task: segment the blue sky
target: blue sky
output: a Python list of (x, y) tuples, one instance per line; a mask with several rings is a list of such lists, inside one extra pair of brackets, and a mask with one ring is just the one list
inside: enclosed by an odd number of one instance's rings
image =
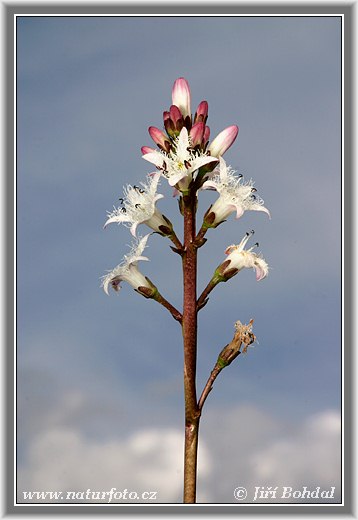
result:
[[(90, 485), (104, 490), (113, 481), (146, 489), (146, 478), (157, 484), (162, 502), (181, 501), (181, 446), (183, 418), (181, 330), (163, 308), (138, 296), (128, 285), (117, 295), (106, 296), (100, 288), (100, 275), (118, 264), (131, 241), (127, 228), (114, 225), (102, 230), (106, 215), (121, 195), (123, 184), (137, 184), (152, 170), (141, 157), (140, 146), (152, 144), (146, 128), (161, 125), (162, 113), (171, 103), (171, 87), (176, 77), (185, 76), (191, 85), (193, 111), (202, 98), (209, 102), (209, 124), (213, 136), (232, 123), (241, 127), (238, 138), (224, 159), (248, 179), (252, 178), (273, 219), (254, 211), (208, 232), (208, 241), (199, 254), (199, 290), (205, 286), (229, 244), (238, 243), (247, 230), (255, 229), (255, 238), (271, 268), (269, 277), (258, 284), (252, 271), (246, 270), (213, 292), (208, 305), (201, 311), (199, 324), (198, 391), (202, 388), (221, 348), (232, 338), (234, 321), (254, 319), (259, 344), (220, 375), (205, 407), (201, 429), (201, 481), (198, 499), (204, 502), (235, 502), (232, 491), (239, 485), (280, 485), (285, 483), (339, 486), (340, 348), (340, 182), (340, 18), (316, 17), (102, 17), (21, 17), (17, 27), (18, 144), (17, 203), (18, 279), (19, 488), (87, 489)], [(145, 253), (151, 259), (141, 268), (175, 306), (181, 307), (181, 265), (164, 238), (154, 234)], [(166, 196), (158, 204), (181, 236), (181, 220), (167, 183), (163, 181), (158, 191)], [(199, 201), (199, 220), (216, 195), (203, 191)], [(99, 467), (95, 480), (89, 471), (77, 470), (84, 458)], [(223, 424), (225, 449), (221, 451), (217, 424)], [(126, 454), (126, 461), (112, 469), (111, 459)], [(154, 461), (162, 460), (163, 471), (154, 470)], [(146, 448), (145, 460), (133, 446)], [(56, 452), (65, 465), (59, 471)], [(83, 453), (79, 463), (71, 453)], [(315, 441), (323, 458), (318, 458)], [(141, 225), (139, 235), (148, 231)], [(219, 472), (221, 485), (215, 485)]]

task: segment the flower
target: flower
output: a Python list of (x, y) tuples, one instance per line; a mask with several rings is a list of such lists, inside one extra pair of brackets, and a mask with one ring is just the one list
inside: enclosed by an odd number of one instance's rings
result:
[(217, 161), (217, 159), (191, 147), (192, 145), (187, 129), (183, 127), (178, 137), (175, 141), (174, 147), (167, 153), (161, 150), (144, 154), (143, 159), (153, 163), (161, 173), (167, 179), (170, 186), (176, 186), (181, 191), (186, 191), (193, 178), (193, 173), (202, 166), (211, 162)]
[(210, 189), (215, 190), (221, 195), (208, 210), (204, 219), (206, 223), (207, 227), (215, 227), (225, 220), (232, 212), (236, 211), (236, 219), (240, 218), (246, 210), (264, 211), (270, 216), (269, 212), (263, 205), (263, 200), (253, 193), (257, 191), (253, 186), (252, 180), (245, 184), (241, 184), (242, 177), (235, 176), (235, 171), (229, 166), (227, 166), (224, 159), (220, 156), (219, 161), (219, 169), (213, 177), (203, 183), (202, 189)]
[(238, 134), (239, 130), (238, 126), (234, 125), (228, 127), (218, 134), (211, 143), (208, 150), (212, 156), (218, 157), (223, 155), (231, 146), (235, 140)]
[(254, 246), (247, 250), (244, 249), (250, 237), (253, 235), (254, 231), (249, 232), (248, 232), (238, 245), (231, 245), (224, 251), (228, 256), (226, 261), (218, 268), (222, 277), (226, 280), (238, 273), (242, 268), (253, 268), (256, 272), (256, 280), (259, 281), (267, 276), (269, 268), (265, 260), (260, 256), (251, 251), (260, 244), (256, 243)]
[(137, 243), (133, 244), (130, 253), (124, 256), (122, 263), (117, 266), (106, 275), (102, 277), (102, 286), (106, 294), (109, 295), (109, 285), (117, 292), (120, 290), (120, 282), (125, 281), (131, 285), (135, 290), (140, 292), (144, 295), (148, 297), (147, 294), (155, 292), (155, 286), (138, 270), (137, 266), (138, 260), (146, 261), (150, 260), (146, 257), (142, 256), (143, 251), (146, 245), (149, 235), (148, 233), (147, 235), (137, 241)]
[(123, 202), (121, 206), (108, 213), (108, 218), (104, 225), (104, 227), (111, 223), (126, 223), (130, 229), (133, 236), (136, 236), (137, 225), (144, 223), (155, 231), (163, 235), (168, 235), (172, 230), (172, 226), (169, 220), (160, 213), (154, 204), (164, 196), (156, 193), (158, 183), (160, 177), (160, 173), (156, 173), (148, 178), (147, 183), (141, 183), (142, 188), (140, 187), (128, 185), (124, 190), (124, 199), (119, 199)]

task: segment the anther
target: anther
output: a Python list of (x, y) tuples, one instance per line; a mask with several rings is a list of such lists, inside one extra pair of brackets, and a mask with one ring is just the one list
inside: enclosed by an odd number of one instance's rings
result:
[(191, 165), (190, 162), (186, 160), (185, 159), (184, 164), (187, 170), (188, 169), (192, 166)]
[(135, 208), (141, 207), (140, 206), (140, 205), (138, 202), (136, 205), (135, 203)]
[(122, 198), (117, 199), (119, 200), (120, 204), (123, 204), (124, 203), (124, 199)]
[(121, 212), (126, 213), (126, 209), (127, 208), (123, 207), (121, 208)]
[(253, 187), (251, 188), (251, 192), (257, 192), (257, 189)]

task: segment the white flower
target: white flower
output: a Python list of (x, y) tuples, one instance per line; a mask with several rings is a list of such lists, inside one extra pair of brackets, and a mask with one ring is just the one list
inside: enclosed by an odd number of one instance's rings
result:
[(120, 288), (120, 282), (125, 281), (131, 285), (136, 291), (140, 287), (144, 287), (153, 291), (153, 286), (149, 280), (138, 270), (137, 265), (138, 261), (148, 261), (149, 259), (141, 254), (146, 246), (147, 241), (150, 234), (148, 234), (136, 242), (133, 246), (129, 254), (124, 256), (122, 263), (117, 266), (106, 275), (102, 277), (102, 286), (107, 295), (109, 294), (109, 286), (112, 286), (113, 289), (118, 292)]
[(202, 166), (211, 162), (217, 161), (217, 158), (210, 156), (203, 152), (192, 149), (190, 140), (187, 129), (183, 127), (171, 150), (167, 153), (163, 151), (156, 151), (149, 153), (143, 155), (143, 159), (147, 160), (155, 165), (161, 173), (167, 179), (170, 186), (177, 186), (180, 191), (186, 191), (193, 178), (193, 173)]
[(263, 200), (253, 193), (257, 191), (253, 186), (252, 180), (246, 183), (242, 183), (242, 178), (235, 176), (235, 171), (228, 167), (224, 159), (220, 156), (219, 161), (220, 161), (219, 170), (214, 171), (214, 176), (204, 182), (202, 189), (209, 189), (216, 190), (220, 195), (207, 213), (215, 213), (215, 218), (210, 227), (215, 227), (226, 219), (232, 212), (236, 211), (236, 219), (240, 218), (246, 210), (264, 211), (270, 216), (269, 212), (263, 205)]
[[(265, 260), (252, 251), (259, 243), (247, 250), (244, 249), (246, 244), (253, 233), (253, 230), (251, 233), (247, 233), (238, 245), (232, 245), (227, 248), (225, 252), (228, 256), (225, 264), (229, 261), (229, 263), (225, 267), (222, 273), (224, 277), (229, 271), (233, 272), (232, 276), (242, 269), (245, 268), (253, 268), (256, 272), (256, 280), (259, 281), (267, 276), (269, 268)], [(236, 272), (231, 270), (237, 270)]]
[(137, 225), (144, 223), (157, 232), (161, 232), (159, 227), (163, 226), (167, 228), (170, 223), (157, 209), (155, 203), (164, 196), (156, 193), (158, 183), (161, 173), (157, 173), (152, 176), (148, 176), (147, 183), (141, 183), (141, 187), (127, 185), (124, 189), (124, 198), (121, 206), (108, 213), (108, 218), (104, 225), (104, 227), (111, 223), (126, 223), (130, 229), (133, 236), (136, 236)]

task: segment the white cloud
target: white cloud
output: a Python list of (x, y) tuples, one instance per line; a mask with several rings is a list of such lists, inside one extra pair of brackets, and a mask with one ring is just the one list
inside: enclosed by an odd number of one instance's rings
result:
[[(214, 459), (212, 477), (208, 484), (210, 496), (215, 496), (218, 502), (235, 502), (232, 491), (239, 486), (243, 486), (248, 490), (247, 502), (251, 502), (254, 498), (256, 486), (278, 486), (277, 501), (282, 502), (280, 492), (283, 486), (291, 486), (295, 491), (305, 486), (313, 490), (318, 486), (327, 490), (335, 486), (334, 501), (340, 502), (340, 482), (341, 462), (340, 457), (341, 425), (339, 412), (332, 410), (328, 410), (314, 414), (301, 421), (288, 422), (270, 415), (254, 407), (242, 406), (223, 413), (217, 423), (221, 425), (220, 432), (213, 428), (214, 416), (211, 411), (206, 431), (203, 436), (208, 444), (213, 455), (220, 453), (220, 457)], [(260, 501), (266, 503), (270, 501), (265, 499)], [(216, 431), (216, 439), (212, 432)]]
[(279, 486), (288, 485), (296, 488), (304, 485), (313, 487), (319, 485), (329, 489), (333, 484), (336, 488), (339, 484), (340, 466), (340, 442), (341, 438), (340, 417), (336, 411), (328, 411), (311, 417), (288, 437), (280, 437), (258, 453), (251, 459), (258, 481), (266, 483), (274, 481)]
[[(294, 490), (304, 486), (326, 489), (336, 486), (335, 501), (339, 501), (340, 487), (340, 417), (337, 411), (327, 411), (315, 414), (298, 424), (285, 422), (253, 406), (248, 405), (226, 410), (210, 411), (203, 417), (199, 456), (198, 503), (236, 503), (233, 492), (237, 486), (245, 486), (248, 491), (248, 503), (253, 499), (255, 486), (292, 486)], [(120, 435), (109, 439), (88, 437), (78, 421), (73, 420), (74, 412), (83, 406), (84, 398), (77, 393), (65, 396), (58, 411), (48, 413), (48, 420), (44, 422), (41, 433), (30, 441), (24, 461), (18, 472), (18, 501), (23, 500), (23, 491), (109, 491), (113, 488), (141, 493), (145, 491), (158, 491), (157, 502), (181, 503), (182, 489), (183, 453), (183, 432), (176, 428), (162, 428), (158, 426), (139, 429), (124, 437)]]
[[(114, 487), (119, 491), (135, 491), (140, 494), (146, 491), (157, 491), (157, 502), (181, 502), (183, 471), (183, 439), (182, 432), (174, 428), (158, 428), (151, 427), (138, 430), (125, 438), (115, 437), (108, 440), (88, 438), (79, 426), (69, 425), (69, 417), (74, 422), (73, 414), (84, 406), (84, 397), (78, 392), (66, 394), (57, 411), (50, 411), (40, 434), (34, 437), (29, 447), (24, 465), (18, 471), (18, 500), (23, 501), (23, 491), (85, 491), (89, 489), (96, 491), (109, 491)], [(204, 442), (200, 445), (199, 466), (200, 478), (205, 478), (210, 471), (210, 458)]]

